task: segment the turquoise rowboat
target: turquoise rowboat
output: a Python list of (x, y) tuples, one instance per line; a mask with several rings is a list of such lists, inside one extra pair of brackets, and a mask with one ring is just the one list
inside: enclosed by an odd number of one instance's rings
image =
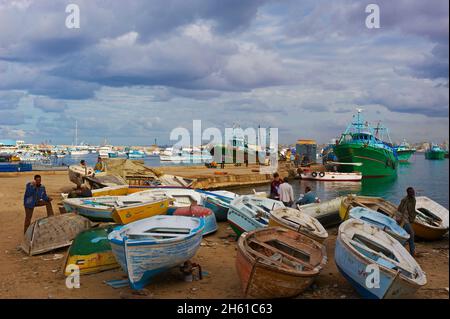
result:
[(235, 198), (239, 196), (235, 193), (227, 191), (213, 191), (195, 190), (203, 195), (203, 206), (207, 207), (213, 211), (216, 217), (216, 220), (219, 222), (227, 221), (227, 218), (230, 202)]
[(349, 214), (350, 218), (358, 219), (370, 224), (386, 232), (394, 238), (404, 245), (410, 236), (394, 219), (390, 217), (376, 211), (369, 209), (361, 207), (355, 207), (350, 210)]
[(267, 198), (263, 198), (250, 195), (245, 195), (235, 198), (230, 204), (230, 208), (228, 214), (228, 222), (235, 233), (239, 236), (244, 232), (251, 231), (260, 228), (267, 227), (269, 223), (269, 216), (272, 211), (279, 208), (285, 208), (285, 205), (281, 202)]
[(131, 288), (137, 290), (142, 289), (151, 282), (153, 277), (167, 270), (181, 265), (193, 257), (196, 253), (200, 246), (204, 224), (204, 220), (200, 218), (177, 216), (159, 215), (134, 222), (124, 226), (120, 226), (108, 235), (108, 239), (111, 244), (112, 250), (118, 262), (122, 268), (127, 274)]
[(419, 265), (404, 247), (394, 238), (379, 228), (357, 219), (349, 219), (340, 225), (335, 247), (335, 262), (340, 272), (363, 298), (376, 299), (409, 298), (421, 287), (425, 285), (427, 281), (425, 274)]

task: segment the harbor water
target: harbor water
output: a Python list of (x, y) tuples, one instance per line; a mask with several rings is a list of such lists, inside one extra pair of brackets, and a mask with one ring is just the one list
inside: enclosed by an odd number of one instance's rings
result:
[[(441, 205), (449, 209), (449, 163), (448, 159), (442, 160), (426, 160), (424, 154), (418, 153), (412, 156), (409, 163), (400, 163), (397, 176), (393, 178), (379, 178), (365, 179), (361, 182), (325, 182), (292, 180), (290, 182), (294, 189), (294, 196), (298, 197), (304, 190), (306, 186), (310, 186), (316, 194), (322, 201), (351, 193), (360, 195), (373, 196), (378, 196), (397, 204), (406, 194), (406, 188), (410, 186), (414, 188), (417, 196), (426, 196), (441, 204)], [(243, 193), (249, 193), (254, 189), (258, 191), (269, 191), (269, 186), (261, 186), (257, 187), (251, 187), (241, 188), (236, 192)]]

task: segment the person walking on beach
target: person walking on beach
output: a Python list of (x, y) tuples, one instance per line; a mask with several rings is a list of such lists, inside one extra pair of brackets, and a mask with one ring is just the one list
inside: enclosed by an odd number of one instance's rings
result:
[(413, 257), (417, 257), (415, 250), (415, 244), (414, 242), (415, 238), (415, 234), (412, 225), (414, 222), (417, 214), (415, 209), (416, 205), (415, 192), (414, 188), (408, 187), (406, 191), (407, 195), (402, 199), (398, 209), (400, 216), (397, 217), (397, 221), (405, 230), (410, 236), (408, 242), (410, 253)]
[(273, 179), (271, 183), (270, 194), (269, 198), (270, 197), (272, 199), (279, 200), (279, 186), (281, 185), (281, 181), (278, 173), (276, 171), (273, 175)]
[(294, 196), (293, 187), (289, 184), (287, 176), (286, 178), (284, 178), (282, 183), (279, 187), (279, 197), (280, 199), (286, 207), (291, 207), (294, 201)]
[(41, 175), (34, 175), (34, 181), (27, 183), (25, 192), (24, 197), (25, 216), (24, 229), (24, 234), (30, 225), (33, 213), (35, 207), (42, 206), (46, 206), (47, 212), (47, 216), (49, 217), (54, 215), (52, 206), (51, 204), (52, 198), (48, 197), (46, 191), (45, 187), (41, 183)]

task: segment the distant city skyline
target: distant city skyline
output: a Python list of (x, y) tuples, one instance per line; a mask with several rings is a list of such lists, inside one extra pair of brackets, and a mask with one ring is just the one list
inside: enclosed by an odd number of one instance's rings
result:
[(363, 108), (365, 119), (373, 123), (380, 121), (390, 129), (392, 140), (400, 142), (405, 138), (412, 143), (427, 141), (441, 143), (449, 139), (449, 33), (448, 1), (440, 0), (429, 2), (417, 0), (375, 1), (380, 8), (380, 28), (369, 29), (366, 25), (366, 3), (354, 0), (321, 1), (271, 0), (223, 1), (195, 0), (191, 1), (173, 0), (169, 2), (136, 0), (130, 2), (74, 0), (80, 9), (80, 29), (70, 29), (65, 25), (67, 0), (11, 1), (0, 0), (0, 139), (15, 139), (35, 143), (51, 140), (55, 144), (72, 144), (74, 140), (74, 125), (78, 120), (78, 140), (91, 144), (102, 144), (105, 137), (113, 145), (152, 145), (156, 139), (160, 145), (176, 143), (169, 140), (170, 132), (177, 127), (192, 129), (192, 120), (202, 120), (203, 126), (223, 129), (237, 123), (244, 127), (278, 127), (280, 144), (291, 144), (300, 138), (311, 138), (322, 144), (340, 136), (359, 107)]

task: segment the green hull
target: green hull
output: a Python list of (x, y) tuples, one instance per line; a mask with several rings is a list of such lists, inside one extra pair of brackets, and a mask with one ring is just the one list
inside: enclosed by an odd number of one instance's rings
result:
[(410, 158), (415, 152), (414, 150), (398, 150), (397, 153), (398, 158), (399, 162), (408, 162)]
[(90, 254), (111, 251), (111, 246), (107, 238), (108, 234), (112, 231), (114, 227), (118, 227), (115, 225), (113, 226), (101, 227), (90, 229), (79, 234), (73, 242), (69, 250), (69, 255), (88, 255)]
[(398, 161), (393, 152), (388, 150), (355, 143), (343, 143), (336, 146), (334, 151), (340, 162), (347, 163), (363, 163), (359, 166), (342, 165), (339, 170), (342, 172), (361, 172), (363, 178), (393, 176), (397, 174)]
[(445, 152), (443, 151), (427, 151), (425, 154), (425, 158), (429, 160), (443, 160), (445, 157)]

